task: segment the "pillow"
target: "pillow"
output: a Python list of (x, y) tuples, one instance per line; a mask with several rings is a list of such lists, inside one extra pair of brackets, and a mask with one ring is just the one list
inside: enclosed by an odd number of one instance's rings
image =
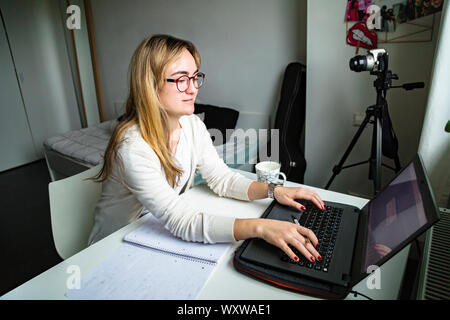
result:
[[(205, 104), (196, 104), (194, 113), (198, 115), (204, 113), (204, 122), (207, 129), (217, 129), (221, 132), (224, 139), (227, 139), (226, 134), (226, 129), (235, 129), (239, 115), (238, 111), (231, 108), (214, 106)], [(214, 145), (219, 145), (219, 140), (218, 143), (214, 143)], [(214, 137), (212, 137), (213, 143), (214, 141)], [(227, 141), (223, 141), (224, 144)]]
[(204, 122), (205, 114), (205, 112), (200, 113), (196, 114), (200, 119), (200, 120)]

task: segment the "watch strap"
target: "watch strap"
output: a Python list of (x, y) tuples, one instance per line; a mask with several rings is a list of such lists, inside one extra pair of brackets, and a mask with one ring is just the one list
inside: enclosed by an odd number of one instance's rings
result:
[(274, 191), (277, 186), (281, 186), (279, 185), (281, 184), (269, 183), (268, 192), (268, 198), (275, 199), (274, 195)]

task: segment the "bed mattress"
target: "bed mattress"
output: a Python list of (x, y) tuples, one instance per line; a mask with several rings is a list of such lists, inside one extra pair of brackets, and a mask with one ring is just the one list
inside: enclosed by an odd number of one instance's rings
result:
[(85, 164), (90, 167), (99, 164), (102, 160), (103, 155), (108, 143), (113, 130), (117, 124), (117, 120), (112, 120), (90, 127), (72, 131), (66, 133), (51, 137), (45, 140), (44, 147), (48, 150), (56, 152), (65, 156), (73, 158), (80, 162)]
[[(72, 131), (48, 138), (44, 141), (45, 154), (50, 173), (52, 180), (55, 180), (72, 175), (94, 166), (101, 162), (112, 132), (117, 124), (117, 120), (112, 120), (90, 127)], [(232, 135), (226, 144), (215, 146), (218, 154), (228, 166), (238, 169), (248, 170), (249, 166), (256, 163), (257, 155), (257, 143), (251, 143), (235, 140)], [(200, 175), (196, 175), (195, 184), (203, 182)]]

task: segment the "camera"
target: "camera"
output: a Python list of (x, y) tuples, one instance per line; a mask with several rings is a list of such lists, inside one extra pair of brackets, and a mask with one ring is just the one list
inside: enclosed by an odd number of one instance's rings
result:
[(373, 74), (384, 72), (387, 68), (388, 58), (388, 54), (385, 49), (374, 49), (369, 51), (368, 55), (359, 55), (354, 57), (350, 59), (349, 65), (351, 70), (356, 72), (369, 71)]
[[(369, 71), (371, 75), (376, 75), (377, 79), (373, 83), (377, 93), (376, 104), (368, 107), (366, 110), (366, 116), (340, 161), (333, 169), (333, 174), (324, 189), (328, 189), (336, 176), (344, 169), (367, 163), (369, 163), (369, 179), (374, 181), (374, 191), (375, 195), (381, 190), (381, 169), (382, 165), (392, 169), (396, 172), (401, 171), (401, 166), (398, 154), (398, 140), (393, 129), (392, 122), (389, 115), (388, 108), (388, 103), (386, 98), (387, 90), (394, 88), (402, 88), (406, 90), (412, 90), (418, 88), (424, 88), (424, 82), (411, 83), (407, 83), (400, 86), (392, 86), (392, 80), (399, 80), (398, 76), (388, 69), (389, 59), (389, 53), (384, 49), (374, 49), (369, 51), (367, 55), (359, 55), (351, 58), (349, 64), (351, 70), (356, 72)], [(344, 166), (344, 164), (365, 128), (369, 124), (373, 124), (373, 129), (371, 153), (369, 160), (351, 165)], [(382, 155), (394, 160), (395, 168), (382, 164)]]

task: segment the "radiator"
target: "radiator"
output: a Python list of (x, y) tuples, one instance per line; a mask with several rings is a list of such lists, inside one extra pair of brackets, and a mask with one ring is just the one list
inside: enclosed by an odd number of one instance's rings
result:
[(441, 220), (432, 227), (428, 233), (425, 242), (423, 253), (421, 272), (417, 298), (423, 300), (450, 300), (450, 210), (446, 209), (441, 209)]

